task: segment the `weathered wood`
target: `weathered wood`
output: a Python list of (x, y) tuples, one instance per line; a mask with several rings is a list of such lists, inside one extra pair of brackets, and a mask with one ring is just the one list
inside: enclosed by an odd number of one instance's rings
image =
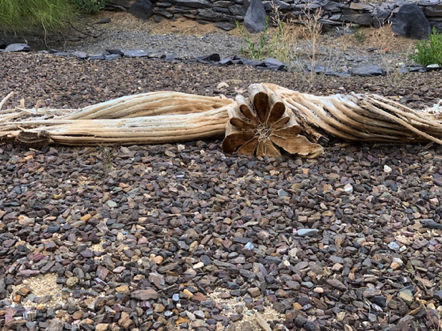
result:
[(0, 143), (13, 141), (31, 147), (51, 144), (74, 145), (126, 144), (145, 144), (168, 143), (225, 136), (222, 149), (227, 153), (239, 153), (260, 155), (279, 156), (282, 150), (307, 157), (314, 157), (321, 154), (323, 148), (314, 143), (321, 142), (323, 138), (332, 136), (348, 140), (374, 142), (406, 143), (432, 141), (442, 145), (442, 100), (434, 107), (418, 111), (384, 97), (374, 94), (360, 94), (352, 93), (345, 95), (318, 96), (292, 91), (276, 84), (251, 84), (248, 90), (249, 98), (239, 95), (234, 99), (207, 97), (166, 91), (127, 96), (79, 109), (62, 109), (26, 108), (22, 99), (19, 107), (12, 109), (3, 109), (13, 93), (8, 94), (0, 103)]
[(227, 108), (237, 104), (231, 99), (197, 96), (174, 92), (156, 92), (130, 97), (125, 97), (94, 105), (78, 110), (17, 109), (15, 112), (8, 110), (0, 112), (0, 142), (13, 141), (30, 146), (33, 136), (37, 143), (42, 144), (42, 131), (48, 143), (68, 145), (135, 144), (153, 144), (223, 137), (225, 132), (225, 124), (228, 120)]
[(374, 94), (359, 94), (351, 93), (347, 95), (336, 95), (321, 97), (289, 90), (280, 86), (272, 84), (263, 84), (282, 99), (286, 106), (292, 110), (301, 126), (303, 134), (312, 141), (317, 141), (321, 135), (316, 128), (320, 129), (329, 135), (347, 140), (359, 141), (403, 143), (430, 141), (442, 144), (442, 123), (441, 109), (440, 105), (431, 112), (423, 110), (419, 111), (412, 109), (390, 99)]

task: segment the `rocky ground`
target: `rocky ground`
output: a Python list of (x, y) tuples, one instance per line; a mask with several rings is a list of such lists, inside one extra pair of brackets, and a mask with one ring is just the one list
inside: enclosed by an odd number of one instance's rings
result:
[[(39, 150), (29, 150), (9, 145), (0, 146), (0, 327), (4, 330), (380, 330), (440, 330), (442, 309), (441, 250), (442, 148), (435, 145), (392, 145), (335, 143), (325, 147), (325, 154), (314, 161), (286, 156), (279, 158), (254, 158), (222, 154), (219, 141), (197, 141), (167, 145), (148, 146), (71, 148), (56, 146)], [(4, 107), (18, 106), (21, 98), (27, 107), (75, 108), (129, 94), (162, 90), (233, 97), (254, 82), (276, 83), (291, 89), (323, 95), (354, 91), (386, 95), (415, 108), (431, 106), (439, 100), (442, 87), (442, 72), (366, 78), (358, 77), (343, 78), (318, 76), (310, 85), (304, 74), (258, 70), (244, 66), (216, 67), (195, 63), (169, 62), (144, 58), (127, 58), (111, 61), (88, 61), (45, 54), (0, 54), (0, 99), (12, 90), (17, 93)]]

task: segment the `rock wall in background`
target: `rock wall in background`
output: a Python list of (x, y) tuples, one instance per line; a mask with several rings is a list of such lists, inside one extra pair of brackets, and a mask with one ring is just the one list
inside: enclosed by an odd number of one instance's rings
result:
[[(323, 13), (320, 21), (323, 25), (324, 29), (342, 26), (343, 24), (352, 23), (364, 26), (373, 26), (377, 28), (388, 22), (393, 22), (396, 14), (402, 5), (412, 3), (422, 11), (431, 27), (435, 26), (438, 31), (442, 33), (442, 0), (403, 1), (399, 0), (380, 3), (372, 3), (344, 2), (329, 0), (273, 0), (278, 7), (280, 12), (286, 16), (296, 18), (304, 15), (307, 10), (312, 11), (322, 7)], [(195, 20), (202, 24), (215, 22), (221, 28), (228, 30), (235, 27), (235, 21), (243, 22), (250, 0), (138, 0), (134, 1), (126, 0), (108, 0), (106, 9), (111, 10), (128, 10), (132, 6), (147, 8), (157, 22), (163, 19), (173, 19), (181, 16)], [(264, 0), (263, 3), (268, 15), (273, 14), (272, 1)], [(145, 13), (135, 13), (131, 9), (131, 13), (140, 18), (146, 18)]]

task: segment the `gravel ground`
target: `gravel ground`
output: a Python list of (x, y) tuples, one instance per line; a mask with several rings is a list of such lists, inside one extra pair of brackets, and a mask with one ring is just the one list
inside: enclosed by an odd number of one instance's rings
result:
[[(339, 142), (326, 146), (324, 155), (314, 161), (294, 158), (252, 158), (222, 154), (219, 141), (199, 141), (184, 144), (119, 147), (71, 148), (55, 146), (39, 150), (26, 150), (10, 145), (0, 146), (0, 330), (374, 330), (439, 330), (442, 310), (441, 249), (442, 150), (440, 146), (351, 144)], [(125, 95), (151, 91), (170, 90), (207, 95), (223, 94), (232, 97), (254, 82), (267, 82), (318, 94), (365, 92), (384, 94), (416, 108), (433, 105), (440, 97), (442, 78), (441, 72), (407, 75), (398, 80), (387, 77), (361, 78), (340, 78), (319, 76), (311, 86), (303, 77), (292, 73), (261, 71), (244, 66), (214, 67), (194, 63), (168, 62), (143, 58), (111, 61), (83, 61), (70, 57), (31, 53), (27, 54), (0, 54), (0, 90), (4, 96), (12, 90), (17, 93), (5, 106), (18, 105), (22, 97), (28, 107), (38, 104), (54, 108), (75, 108)], [(229, 87), (217, 89), (219, 82), (226, 82)]]

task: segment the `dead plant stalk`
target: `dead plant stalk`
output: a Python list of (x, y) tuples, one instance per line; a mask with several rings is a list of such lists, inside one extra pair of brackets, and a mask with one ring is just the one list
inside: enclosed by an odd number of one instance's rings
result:
[(303, 37), (309, 41), (311, 50), (310, 57), (310, 74), (309, 81), (310, 85), (312, 85), (315, 79), (316, 73), (316, 59), (317, 51), (319, 47), (320, 37), (321, 37), (322, 25), (319, 21), (323, 14), (322, 7), (314, 11), (310, 10), (310, 3), (307, 3), (304, 10), (303, 9), (304, 15), (300, 19), (303, 24), (305, 28), (303, 32)]

